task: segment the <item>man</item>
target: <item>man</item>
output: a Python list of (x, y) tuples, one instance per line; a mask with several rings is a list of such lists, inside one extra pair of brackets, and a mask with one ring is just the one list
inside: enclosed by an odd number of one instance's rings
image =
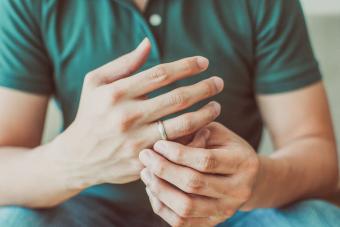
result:
[[(159, 226), (169, 224), (175, 226), (245, 226), (335, 226), (339, 219), (340, 211), (328, 203), (316, 200), (296, 201), (316, 198), (334, 190), (337, 180), (337, 165), (336, 148), (327, 101), (319, 70), (311, 49), (300, 5), (297, 0), (177, 0), (139, 1), (115, 0), (88, 1), (78, 0), (1, 0), (0, 43), (0, 103), (1, 107), (0, 124), (0, 226)], [(63, 114), (65, 131), (48, 144), (40, 145), (48, 98), (55, 95)], [(255, 154), (260, 140), (263, 123), (268, 127), (277, 151), (269, 156)], [(144, 36), (148, 36), (134, 51), (119, 57), (133, 48)]]

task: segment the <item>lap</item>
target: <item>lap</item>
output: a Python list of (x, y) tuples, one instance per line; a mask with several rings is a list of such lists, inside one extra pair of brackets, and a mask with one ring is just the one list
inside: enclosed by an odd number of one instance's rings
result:
[(121, 227), (128, 226), (152, 226), (151, 222), (157, 222), (154, 217), (148, 214), (142, 215), (127, 213), (117, 209), (113, 204), (105, 200), (99, 199), (95, 197), (81, 195), (71, 199), (68, 201), (54, 208), (42, 209), (32, 209), (15, 206), (0, 207), (0, 226), (13, 227), (47, 227), (45, 226), (54, 227), (90, 227), (95, 226), (106, 227), (110, 226), (111, 227), (117, 226)]
[[(43, 227), (47, 226), (54, 227), (60, 226), (71, 227), (102, 226), (100, 227), (113, 226), (159, 226), (162, 224), (152, 215), (147, 215), (142, 218), (130, 214), (123, 213), (110, 203), (104, 200), (93, 197), (85, 196), (78, 196), (57, 207), (48, 209), (32, 209), (14, 206), (0, 207), (0, 226), (14, 227)], [(279, 227), (298, 227), (302, 226), (317, 227), (330, 227), (337, 226), (340, 221), (340, 208), (334, 206), (326, 202), (319, 200), (310, 200), (301, 202), (285, 208), (275, 209), (257, 209), (250, 212), (239, 212), (227, 221), (219, 225), (221, 227), (268, 227), (274, 226)]]
[(300, 202), (285, 208), (275, 209), (258, 209), (248, 212), (239, 212), (233, 217), (229, 220), (223, 223), (218, 226), (239, 227), (268, 227), (272, 226), (281, 227), (298, 227), (302, 226), (315, 227), (332, 227), (337, 226), (340, 222), (340, 208), (333, 205), (324, 201), (318, 200), (309, 200)]

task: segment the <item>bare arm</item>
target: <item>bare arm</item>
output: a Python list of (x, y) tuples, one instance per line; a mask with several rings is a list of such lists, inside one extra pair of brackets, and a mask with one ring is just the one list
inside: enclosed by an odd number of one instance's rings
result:
[(299, 90), (283, 94), (263, 96), (258, 98), (265, 122), (270, 131), (277, 151), (269, 156), (258, 155), (252, 147), (243, 139), (220, 123), (214, 122), (199, 130), (190, 144), (186, 145), (175, 142), (162, 140), (157, 142), (152, 149), (145, 149), (140, 154), (140, 159), (145, 166), (141, 173), (141, 178), (146, 186), (146, 190), (155, 213), (161, 217), (171, 225), (178, 226), (213, 226), (231, 217), (238, 210), (250, 210), (264, 207), (277, 208), (302, 199), (319, 197), (335, 189), (338, 174), (336, 148), (326, 96), (322, 82)]
[(40, 146), (46, 111), (49, 97), (34, 95), (4, 88), (0, 88), (0, 104), (1, 108), (0, 125), (0, 205), (19, 204), (33, 206), (51, 206), (60, 201), (72, 195), (75, 192), (67, 191), (63, 184), (64, 179), (60, 178), (66, 175), (57, 172), (60, 170), (53, 169), (48, 156), (44, 155), (48, 149), (48, 145)]
[[(135, 50), (88, 73), (85, 78), (78, 111), (76, 118), (69, 127), (49, 144), (39, 146), (42, 133), (48, 98), (4, 89), (0, 90), (0, 105), (2, 112), (0, 119), (0, 205), (20, 205), (32, 207), (47, 207), (56, 205), (73, 196), (86, 188), (104, 183), (122, 184), (138, 180), (143, 167), (138, 158), (138, 154), (142, 149), (152, 146), (160, 137), (157, 124), (158, 119), (185, 109), (202, 100), (218, 94), (223, 88), (223, 80), (217, 77), (212, 77), (192, 85), (175, 89), (159, 96), (148, 99), (140, 98), (157, 89), (187, 77), (195, 75), (207, 69), (209, 63), (207, 59), (199, 56), (191, 57), (160, 65), (138, 73), (135, 77), (131, 75), (146, 61), (151, 48), (150, 43), (146, 38)], [(198, 110), (163, 121), (169, 139), (176, 139), (190, 134), (212, 121), (220, 114), (220, 107), (218, 103), (211, 102)]]
[(333, 131), (331, 118), (325, 91), (322, 82), (297, 91), (276, 95), (260, 96), (258, 99), (265, 123), (271, 135), (276, 151), (272, 154), (268, 156), (260, 156), (260, 172), (252, 198), (245, 207), (251, 208), (264, 207), (279, 207), (300, 199), (315, 197), (319, 197), (335, 189), (338, 180), (336, 144)]

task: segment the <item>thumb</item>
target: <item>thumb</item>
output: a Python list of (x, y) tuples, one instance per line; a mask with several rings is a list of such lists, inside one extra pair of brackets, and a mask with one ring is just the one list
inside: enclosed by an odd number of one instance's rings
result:
[(195, 135), (193, 140), (188, 145), (188, 146), (198, 148), (205, 148), (207, 144), (207, 142), (210, 136), (210, 130), (205, 128), (198, 131)]
[(89, 74), (94, 83), (93, 85), (97, 86), (111, 83), (115, 81), (123, 78), (129, 76), (138, 70), (146, 61), (150, 53), (151, 49), (151, 44), (148, 38), (145, 38), (137, 47), (137, 48), (130, 52), (102, 66), (96, 69)]

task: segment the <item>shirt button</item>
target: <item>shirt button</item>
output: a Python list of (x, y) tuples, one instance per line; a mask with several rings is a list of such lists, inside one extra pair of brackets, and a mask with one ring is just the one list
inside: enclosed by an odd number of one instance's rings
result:
[(162, 17), (158, 14), (152, 14), (149, 19), (149, 23), (153, 26), (159, 26), (162, 22)]

